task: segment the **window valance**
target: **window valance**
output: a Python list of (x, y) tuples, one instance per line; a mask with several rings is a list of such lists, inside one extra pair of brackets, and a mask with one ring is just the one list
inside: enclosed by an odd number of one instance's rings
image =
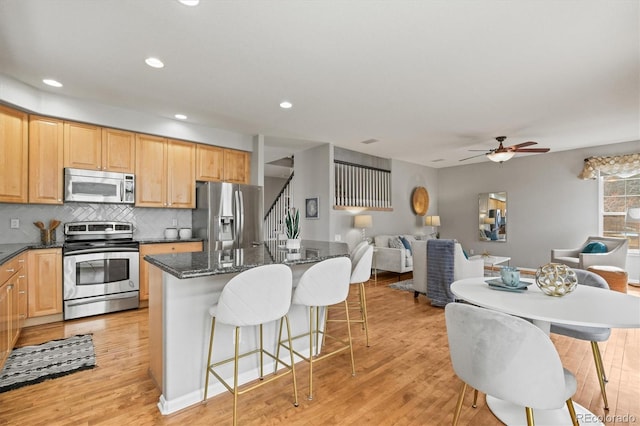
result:
[(615, 175), (624, 178), (626, 178), (640, 173), (640, 153), (634, 153), (632, 154), (602, 157), (589, 157), (584, 160), (584, 166), (582, 171), (578, 177), (582, 179), (596, 179), (599, 173), (607, 175)]

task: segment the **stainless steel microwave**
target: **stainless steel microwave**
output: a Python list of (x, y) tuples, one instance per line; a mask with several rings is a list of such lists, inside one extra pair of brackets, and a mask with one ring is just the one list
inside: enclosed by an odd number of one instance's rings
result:
[(65, 186), (65, 201), (97, 203), (135, 204), (135, 175), (124, 173), (99, 171), (69, 168), (64, 168)]

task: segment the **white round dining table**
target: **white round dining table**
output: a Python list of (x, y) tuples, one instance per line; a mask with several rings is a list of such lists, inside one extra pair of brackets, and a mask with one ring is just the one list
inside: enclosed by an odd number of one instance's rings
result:
[[(478, 306), (529, 319), (549, 335), (551, 323), (611, 328), (640, 328), (640, 297), (600, 288), (582, 285), (578, 285), (574, 291), (562, 297), (555, 297), (544, 294), (530, 278), (520, 280), (531, 283), (526, 290), (520, 292), (496, 290), (489, 287), (486, 281), (496, 279), (479, 277), (455, 281), (451, 286), (451, 291), (457, 298)], [(495, 416), (507, 425), (526, 424), (525, 411), (523, 407), (486, 395), (487, 404)], [(572, 424), (567, 410), (565, 407), (555, 410), (534, 410), (536, 424), (545, 425), (555, 425)], [(579, 424), (603, 424), (600, 418), (574, 401)]]

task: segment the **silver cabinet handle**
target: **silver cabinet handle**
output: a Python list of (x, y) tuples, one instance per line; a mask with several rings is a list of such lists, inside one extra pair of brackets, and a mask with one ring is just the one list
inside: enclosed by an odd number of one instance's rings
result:
[(15, 272), (15, 269), (13, 268), (9, 269), (7, 269), (6, 272)]

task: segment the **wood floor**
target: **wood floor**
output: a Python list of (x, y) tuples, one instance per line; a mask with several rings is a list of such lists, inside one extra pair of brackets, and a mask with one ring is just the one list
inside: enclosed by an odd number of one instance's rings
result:
[[(351, 377), (347, 352), (314, 366), (314, 400), (306, 400), (308, 366), (301, 362), (297, 367), (300, 407), (292, 406), (291, 380), (284, 378), (240, 397), (239, 404), (239, 423), (267, 425), (435, 425), (450, 424), (460, 383), (451, 369), (442, 309), (431, 307), (423, 296), (415, 300), (412, 292), (389, 289), (387, 283), (397, 280), (396, 276), (379, 276), (377, 285), (366, 284), (371, 334), (371, 347), (365, 347), (364, 334), (358, 326), (353, 327), (357, 376)], [(231, 394), (218, 395), (207, 402), (168, 416), (161, 416), (156, 405), (160, 394), (148, 376), (148, 338), (147, 311), (143, 309), (25, 329), (19, 342), (21, 346), (84, 333), (92, 333), (96, 348), (97, 368), (0, 394), (0, 424), (15, 425), (170, 425), (231, 424)], [(607, 413), (603, 410), (589, 343), (552, 335), (565, 366), (577, 375), (578, 387), (574, 400), (604, 418), (606, 424), (624, 424), (640, 422), (640, 330), (613, 330), (610, 340), (600, 345), (609, 382), (607, 388), (611, 410)], [(471, 408), (472, 391), (468, 391), (459, 424), (474, 425), (501, 425), (489, 410), (482, 395), (476, 409)], [(331, 327), (345, 327), (339, 323), (333, 323)], [(640, 295), (640, 291), (633, 289), (634, 295)]]

